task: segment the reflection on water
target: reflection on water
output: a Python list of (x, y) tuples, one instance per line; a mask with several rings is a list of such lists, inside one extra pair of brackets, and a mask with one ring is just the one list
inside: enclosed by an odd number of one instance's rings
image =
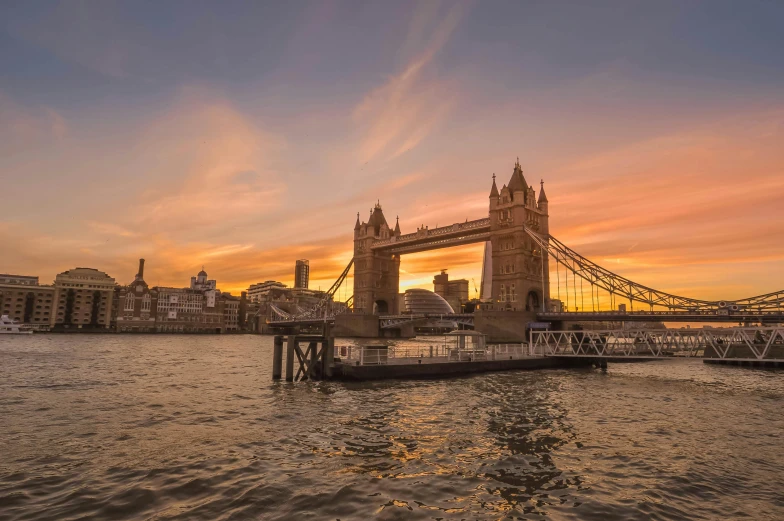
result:
[(608, 371), (586, 370), (495, 373), (455, 379), (356, 383), (323, 382), (287, 384), (270, 382), (272, 338), (251, 336), (150, 336), (34, 335), (0, 340), (0, 520), (59, 519), (489, 519), (784, 519), (784, 494), (781, 490), (784, 373), (705, 365), (696, 360), (671, 360), (640, 364), (611, 364)]

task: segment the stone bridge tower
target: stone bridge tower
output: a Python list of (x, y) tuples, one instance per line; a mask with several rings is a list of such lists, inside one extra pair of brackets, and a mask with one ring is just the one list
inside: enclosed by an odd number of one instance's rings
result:
[(361, 222), (358, 213), (354, 231), (354, 308), (356, 312), (367, 314), (398, 314), (398, 297), (400, 256), (372, 250), (371, 246), (374, 240), (385, 239), (400, 235), (399, 223), (393, 231), (388, 226), (380, 204), (376, 204), (371, 210), (368, 222)]
[(492, 309), (499, 310), (537, 312), (544, 310), (549, 300), (549, 263), (546, 255), (524, 231), (524, 226), (544, 234), (549, 233), (547, 199), (542, 185), (537, 202), (533, 187), (527, 184), (518, 158), (509, 183), (498, 190), (494, 177), (489, 199), (489, 215), (491, 222), (490, 240), (492, 251)]

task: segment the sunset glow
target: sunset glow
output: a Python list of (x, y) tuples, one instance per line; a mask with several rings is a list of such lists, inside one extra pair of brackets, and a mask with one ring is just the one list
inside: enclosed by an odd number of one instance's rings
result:
[[(312, 288), (328, 288), (351, 258), (353, 222), (379, 200), (389, 220), (399, 216), (402, 232), (486, 217), (492, 173), (505, 184), (518, 155), (529, 183), (544, 179), (550, 207), (550, 232), (585, 256), (633, 280), (672, 293), (706, 299), (739, 298), (784, 288), (784, 42), (774, 20), (781, 20), (781, 5), (760, 3), (748, 9), (734, 3), (708, 10), (675, 2), (652, 13), (595, 6), (565, 18), (555, 4), (499, 3), (491, 13), (480, 3), (250, 4), (246, 12), (226, 7), (217, 15), (208, 6), (161, 4), (154, 15), (129, 3), (21, 4), (0, 7), (0, 16), (8, 22), (0, 36), (0, 175), (3, 185), (0, 213), (0, 272), (36, 275), (46, 284), (59, 272), (77, 266), (97, 267), (125, 285), (133, 278), (138, 258), (145, 257), (149, 284), (184, 285), (203, 265), (222, 290), (237, 294), (253, 283), (272, 279), (292, 284), (296, 258), (310, 259)], [(399, 288), (432, 287), (432, 276), (443, 268), (454, 278), (480, 279), (482, 247), (475, 245), (403, 257)], [(736, 25), (725, 31), (718, 12), (732, 9)]]

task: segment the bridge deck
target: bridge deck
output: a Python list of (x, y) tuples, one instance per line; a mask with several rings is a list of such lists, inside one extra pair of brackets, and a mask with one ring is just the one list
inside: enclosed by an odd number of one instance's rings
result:
[(696, 312), (682, 311), (636, 311), (630, 312), (606, 311), (604, 312), (545, 312), (537, 313), (537, 319), (541, 321), (629, 321), (652, 322), (757, 322), (775, 323), (784, 322), (784, 312), (773, 312), (769, 311), (755, 312), (746, 312), (718, 313), (714, 311)]

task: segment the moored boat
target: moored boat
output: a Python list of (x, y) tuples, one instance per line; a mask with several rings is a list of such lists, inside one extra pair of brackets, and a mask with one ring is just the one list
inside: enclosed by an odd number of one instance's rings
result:
[(11, 319), (8, 315), (2, 315), (0, 318), (0, 334), (32, 334), (33, 332), (31, 328)]

